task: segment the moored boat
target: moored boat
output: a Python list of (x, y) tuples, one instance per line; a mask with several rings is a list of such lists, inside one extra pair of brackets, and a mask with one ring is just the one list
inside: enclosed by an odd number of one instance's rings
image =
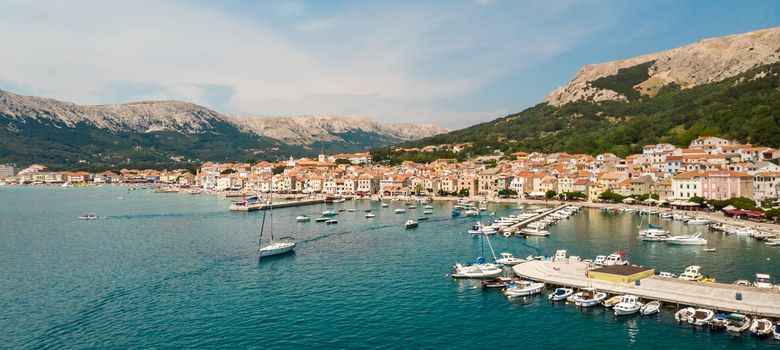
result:
[[(453, 268), (451, 276), (454, 278), (475, 278), (479, 279), (488, 278), (494, 278), (500, 275), (504, 271), (499, 265), (480, 263), (466, 265), (458, 263)], [(479, 260), (483, 261), (485, 259), (479, 258)]]
[(93, 213), (89, 213), (79, 217), (79, 220), (83, 220), (88, 221), (95, 220), (99, 219), (99, 216), (97, 214)]
[(513, 281), (512, 278), (504, 277), (497, 277), (497, 278), (489, 280), (482, 281), (482, 287), (485, 288), (503, 288), (507, 286)]
[(545, 285), (544, 283), (528, 281), (529, 280), (519, 281), (510, 283), (504, 291), (504, 294), (509, 298), (517, 297), (522, 296), (526, 296), (536, 294), (541, 292)]
[(750, 327), (750, 332), (757, 336), (767, 336), (772, 334), (774, 328), (772, 322), (765, 318), (758, 318), (760, 319), (755, 319), (752, 323)]
[(726, 331), (740, 333), (748, 329), (751, 325), (751, 319), (747, 316), (743, 314), (733, 313), (727, 316)]
[(558, 301), (565, 300), (573, 294), (573, 289), (569, 288), (556, 288), (554, 292), (548, 294), (548, 299), (552, 301)]
[(599, 304), (607, 298), (607, 293), (598, 291), (590, 288), (587, 288), (575, 294), (572, 298), (576, 306), (586, 307), (590, 307)]
[(514, 257), (511, 253), (503, 252), (501, 253), (500, 254), (501, 258), (497, 259), (496, 262), (497, 263), (504, 265), (511, 266), (519, 264), (526, 261), (525, 259), (519, 258)]
[(695, 309), (694, 313), (688, 318), (687, 323), (697, 326), (702, 326), (707, 324), (715, 315), (714, 311), (707, 309)]
[(685, 307), (685, 308), (678, 310), (674, 315), (675, 321), (679, 323), (687, 322), (688, 319), (694, 314), (696, 310), (694, 308), (690, 307)]
[(661, 303), (658, 301), (652, 301), (648, 303), (647, 303), (640, 308), (640, 314), (643, 315), (651, 315), (659, 312), (660, 306), (661, 308)]
[(672, 236), (668, 237), (665, 241), (669, 244), (678, 245), (707, 245), (707, 240), (701, 237), (701, 232), (694, 235), (688, 235)]
[(638, 297), (633, 295), (627, 294), (629, 295), (624, 295), (620, 302), (618, 303), (612, 308), (616, 316), (626, 315), (630, 315), (638, 312), (643, 304), (638, 301)]
[(714, 331), (726, 329), (725, 328), (728, 322), (728, 318), (727, 320), (728, 315), (724, 314), (716, 314), (708, 323), (709, 328)]
[(376, 215), (372, 213), (367, 213), (363, 216), (365, 216), (365, 218), (374, 218)]
[(411, 218), (405, 222), (405, 227), (406, 229), (410, 229), (417, 228), (419, 224), (418, 221), (415, 220)]
[(688, 266), (686, 269), (678, 278), (683, 280), (694, 281), (700, 281), (704, 278), (702, 274), (699, 272), (701, 268), (700, 266), (692, 265), (693, 266)]
[(607, 299), (602, 302), (602, 305), (607, 308), (611, 308), (622, 300), (622, 295), (617, 295)]
[(300, 215), (296, 217), (296, 221), (299, 222), (306, 222), (310, 221), (310, 217), (306, 215)]
[(328, 220), (324, 222), (328, 225), (338, 224), (340, 222), (336, 219), (328, 219)]

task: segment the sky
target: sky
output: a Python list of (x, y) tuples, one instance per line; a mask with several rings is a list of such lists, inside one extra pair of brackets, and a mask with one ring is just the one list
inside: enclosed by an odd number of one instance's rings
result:
[(215, 1), (129, 1), (71, 0), (67, 1), (3, 0), (0, 9), (0, 89), (26, 95), (49, 97), (81, 104), (104, 104), (151, 100), (183, 100), (203, 105), (224, 113), (244, 116), (365, 115), (382, 122), (431, 123), (454, 129), (498, 118), (540, 103), (549, 91), (568, 82), (582, 65), (611, 61), (674, 48), (706, 38), (780, 26), (780, 1), (610, 1), (572, 0), (548, 1), (470, 0), (425, 1), (245, 1), (237, 0)]

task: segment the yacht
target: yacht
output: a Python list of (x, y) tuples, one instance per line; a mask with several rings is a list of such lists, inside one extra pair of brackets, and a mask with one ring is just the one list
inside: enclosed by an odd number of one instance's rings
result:
[(613, 307), (614, 313), (616, 316), (633, 314), (639, 311), (643, 304), (638, 301), (638, 297), (633, 295), (624, 295), (620, 302)]
[[(480, 263), (468, 265), (464, 265), (459, 263), (454, 266), (451, 274), (453, 278), (494, 278), (500, 275), (504, 271), (499, 265)], [(485, 260), (480, 258), (483, 262)]]
[(673, 236), (666, 238), (666, 242), (670, 244), (679, 245), (706, 245), (708, 240), (701, 238), (701, 234), (700, 232), (693, 235), (689, 235)]
[(534, 282), (526, 280), (514, 282), (507, 286), (503, 293), (509, 298), (524, 296), (540, 293), (545, 285), (544, 283)]
[(569, 288), (556, 288), (554, 292), (548, 294), (548, 299), (552, 301), (558, 301), (565, 300), (570, 296), (573, 294), (573, 289)]
[(497, 263), (504, 265), (511, 266), (519, 264), (525, 262), (525, 260), (521, 258), (515, 258), (511, 253), (503, 252), (504, 253), (500, 253), (501, 258), (497, 259), (496, 262)]
[[(260, 258), (265, 257), (293, 252), (295, 248), (296, 244), (292, 237), (283, 237), (278, 240), (274, 240), (273, 227), (273, 199), (269, 197), (268, 206), (268, 210), (264, 211), (260, 230), (260, 234), (258, 242), (258, 247)], [(267, 225), (270, 237), (269, 241), (265, 245), (263, 242), (263, 236), (266, 226), (266, 221), (268, 221), (268, 225)], [(268, 220), (266, 220), (266, 214), (268, 214)]]
[(299, 222), (306, 222), (310, 221), (310, 217), (306, 215), (300, 215), (296, 217), (296, 221)]
[(406, 221), (405, 226), (406, 229), (410, 229), (417, 228), (419, 224), (418, 221), (415, 220), (411, 218)]
[(678, 278), (683, 280), (694, 281), (700, 281), (703, 279), (703, 275), (699, 272), (701, 268), (700, 266), (692, 265), (693, 266), (688, 266), (685, 270)]

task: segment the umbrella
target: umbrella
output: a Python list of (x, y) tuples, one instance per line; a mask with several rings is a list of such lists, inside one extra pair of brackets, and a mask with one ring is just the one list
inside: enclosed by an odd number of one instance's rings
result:
[(624, 199), (621, 201), (624, 203), (632, 203), (636, 201), (634, 198), (629, 197)]
[(724, 211), (733, 210), (737, 208), (732, 205), (729, 205), (725, 207), (722, 210)]

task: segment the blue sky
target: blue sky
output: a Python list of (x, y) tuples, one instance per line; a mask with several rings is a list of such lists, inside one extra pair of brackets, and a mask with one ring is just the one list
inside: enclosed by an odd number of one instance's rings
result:
[(545, 1), (469, 0), (431, 1), (172, 1), (8, 1), (0, 2), (0, 48), (0, 89), (87, 104), (118, 103), (154, 99), (177, 99), (201, 104), (225, 113), (252, 116), (277, 116), (362, 114), (384, 122), (434, 123), (453, 129), (500, 117), (539, 103), (549, 91), (569, 81), (581, 66), (669, 49), (706, 38), (780, 26), (780, 1), (597, 1), (579, 0)]

